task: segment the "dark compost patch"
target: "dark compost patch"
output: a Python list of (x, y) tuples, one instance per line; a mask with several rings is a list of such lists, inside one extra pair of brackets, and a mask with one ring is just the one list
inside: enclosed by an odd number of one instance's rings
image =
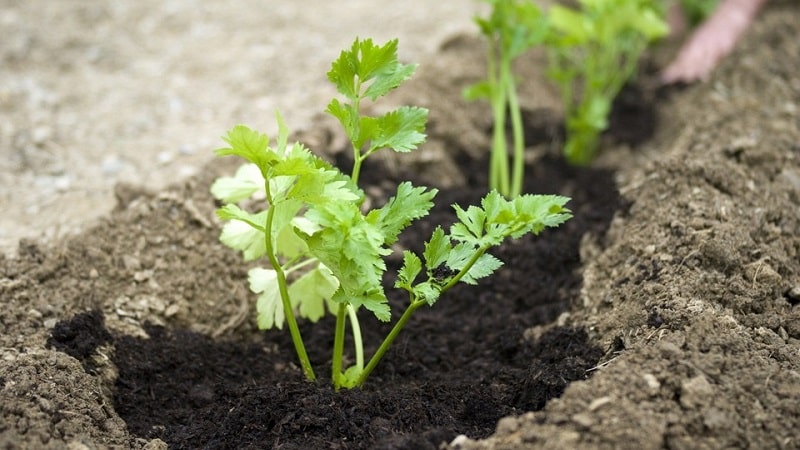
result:
[[(494, 254), (506, 263), (506, 268), (477, 287), (461, 286), (448, 293), (434, 308), (419, 310), (363, 389), (334, 393), (327, 380), (334, 319), (300, 326), (311, 358), (321, 379), (317, 385), (303, 381), (287, 331), (269, 331), (257, 342), (221, 341), (186, 330), (147, 326), (148, 339), (124, 335), (114, 336), (114, 362), (119, 372), (114, 394), (115, 408), (136, 437), (161, 439), (174, 448), (435, 448), (462, 433), (472, 437), (487, 437), (502, 416), (543, 408), (547, 400), (561, 394), (568, 382), (584, 378), (604, 352), (588, 342), (584, 330), (562, 327), (526, 333), (531, 327), (549, 323), (566, 311), (580, 286), (578, 244), (587, 232), (601, 237), (619, 203), (610, 172), (594, 169), (578, 169), (565, 166), (560, 158), (547, 156), (529, 169), (527, 192), (571, 195), (575, 217), (561, 228), (506, 244)], [(449, 205), (476, 203), (485, 191), (478, 175), (469, 189), (441, 190), (432, 215), (408, 230), (401, 239), (404, 246), (418, 251), (436, 224), (450, 224), (454, 219)], [(57, 326), (50, 343), (78, 358), (87, 358), (86, 346), (108, 340), (101, 318), (92, 311)], [(361, 327), (370, 353), (390, 327), (365, 316)], [(377, 165), (366, 171), (366, 183), (385, 184)], [(484, 174), (484, 163), (474, 160), (471, 174)], [(391, 299), (396, 317), (404, 299), (400, 295)]]

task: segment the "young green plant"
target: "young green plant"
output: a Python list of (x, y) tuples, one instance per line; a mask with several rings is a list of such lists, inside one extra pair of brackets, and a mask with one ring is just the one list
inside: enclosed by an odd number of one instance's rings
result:
[(667, 34), (667, 26), (659, 14), (653, 0), (579, 0), (581, 9), (577, 10), (558, 5), (551, 6), (548, 15), (551, 32), (547, 40), (549, 56), (549, 75), (559, 87), (565, 107), (567, 138), (564, 150), (565, 157), (571, 163), (577, 165), (588, 165), (594, 157), (599, 144), (599, 136), (608, 126), (608, 119), (613, 101), (626, 82), (633, 76), (641, 54), (649, 42)]
[[(487, 63), (487, 78), (466, 89), (464, 95), (469, 99), (485, 98), (489, 100), (492, 109), (494, 124), (490, 164), (489, 180), (490, 188), (495, 189), (510, 198), (521, 195), (524, 171), (524, 134), (520, 106), (512, 66), (513, 61), (530, 48), (541, 43), (546, 34), (546, 23), (540, 9), (531, 0), (485, 0), (493, 6), (489, 18), (476, 17), (475, 21), (488, 42)], [(510, 115), (512, 135), (511, 164), (509, 164), (509, 150), (506, 135), (506, 118)]]
[(700, 23), (713, 12), (720, 0), (680, 0), (679, 4), (690, 26), (694, 27)]
[[(326, 110), (340, 121), (352, 143), (354, 167), (350, 177), (311, 153), (301, 143), (288, 144), (288, 130), (278, 114), (279, 134), (273, 146), (264, 134), (241, 125), (232, 129), (224, 139), (229, 145), (216, 151), (220, 155), (236, 155), (249, 161), (233, 176), (216, 180), (211, 192), (226, 204), (216, 212), (226, 222), (220, 241), (242, 253), (247, 261), (266, 256), (271, 268), (254, 268), (249, 271), (250, 289), (260, 295), (257, 304), (259, 328), (288, 326), (303, 372), (309, 381), (316, 378), (297, 324), (296, 314), (315, 322), (329, 309), (336, 317), (332, 358), (331, 377), (335, 389), (361, 387), (415, 311), (423, 305), (433, 305), (441, 294), (459, 282), (472, 284), (499, 268), (502, 263), (486, 251), (505, 240), (559, 225), (570, 217), (565, 196), (522, 195), (509, 202), (494, 190), (483, 199), (481, 206), (455, 207), (458, 222), (446, 232), (438, 226), (424, 246), (422, 258), (409, 251), (403, 251), (403, 265), (396, 277), (395, 287), (409, 292), (409, 302), (403, 314), (366, 364), (358, 316), (362, 307), (383, 322), (391, 320), (391, 312), (382, 282), (386, 268), (385, 260), (402, 231), (414, 221), (428, 214), (437, 191), (403, 182), (398, 185), (395, 195), (379, 208), (363, 211), (364, 195), (357, 185), (361, 164), (369, 156), (384, 147), (399, 152), (411, 151), (423, 142), (427, 109), (405, 106), (376, 117), (362, 115), (360, 102), (380, 98), (412, 75), (415, 67), (398, 63), (395, 40), (378, 47), (369, 40), (358, 40), (334, 62), (328, 76), (345, 99), (331, 101)], [(344, 338), (348, 319), (351, 325), (356, 356), (354, 365), (344, 369)], [(263, 211), (250, 212), (236, 204), (244, 201), (265, 203)]]

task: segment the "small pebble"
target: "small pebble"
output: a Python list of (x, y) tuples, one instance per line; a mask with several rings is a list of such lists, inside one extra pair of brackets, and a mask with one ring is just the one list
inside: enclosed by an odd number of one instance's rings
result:
[(589, 411), (594, 411), (607, 404), (611, 402), (612, 398), (609, 396), (605, 396), (596, 399), (591, 402), (588, 407)]
[(714, 395), (714, 390), (712, 386), (703, 375), (699, 375), (683, 382), (681, 386), (680, 404), (685, 408), (692, 409), (708, 403)]
[(180, 308), (177, 304), (173, 304), (169, 306), (168, 306), (164, 312), (164, 316), (168, 318), (173, 316), (177, 314), (180, 310)]
[(139, 260), (136, 258), (130, 255), (124, 255), (123, 258), (123, 263), (124, 267), (128, 270), (137, 270), (141, 268), (141, 264)]
[(647, 373), (643, 375), (643, 377), (648, 389), (648, 393), (651, 395), (655, 395), (660, 391), (661, 384), (653, 374)]
[(800, 303), (800, 285), (797, 285), (793, 287), (786, 293), (786, 296), (790, 303), (794, 305)]
[(594, 419), (589, 414), (585, 413), (579, 413), (572, 416), (572, 421), (581, 427), (586, 428), (590, 428), (594, 423)]
[(514, 417), (504, 417), (499, 420), (495, 430), (499, 434), (511, 434), (518, 430), (519, 426), (518, 419)]
[(466, 435), (462, 434), (457, 436), (451, 441), (449, 445), (452, 447), (456, 447), (457, 448), (462, 446), (467, 443), (469, 439)]

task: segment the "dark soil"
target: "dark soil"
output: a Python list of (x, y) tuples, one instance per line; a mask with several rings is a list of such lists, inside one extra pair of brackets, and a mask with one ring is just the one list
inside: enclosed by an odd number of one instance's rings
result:
[[(619, 107), (614, 124), (629, 125), (606, 135), (593, 169), (565, 168), (556, 155), (560, 140), (558, 99), (542, 75), (542, 54), (520, 60), (520, 88), (529, 128), (527, 189), (532, 192), (570, 195), (575, 217), (558, 229), (505, 245), (496, 252), (507, 266), (477, 287), (452, 290), (432, 308), (419, 310), (362, 390), (333, 393), (326, 380), (332, 336), (331, 320), (302, 328), (320, 383), (303, 382), (287, 333), (256, 330), (253, 295), (247, 290), (247, 264), (218, 241), (220, 227), (208, 189), (215, 177), (234, 172), (236, 163), (219, 159), (192, 178), (155, 193), (130, 184), (117, 186), (118, 207), (88, 231), (58, 243), (22, 241), (15, 257), (0, 257), (0, 449), (183, 448), (436, 448), (445, 441), (452, 450), (589, 449), (615, 450), (800, 449), (800, 91), (800, 25), (796, 0), (772, 0), (749, 34), (707, 83), (658, 93), (641, 79), (640, 90), (622, 96), (634, 102)], [(410, 154), (379, 153), (363, 172), (370, 201), (378, 206), (391, 193), (396, 180), (407, 178), (441, 189), (436, 212), (410, 229), (399, 247), (417, 249), (434, 225), (452, 222), (449, 203), (471, 204), (483, 194), (491, 121), (485, 104), (464, 103), (460, 90), (482, 75), (484, 55), (477, 37), (459, 36), (448, 41), (390, 101), (428, 107), (431, 112), (426, 146)], [(333, 161), (346, 161), (342, 133), (323, 116), (298, 138)], [(364, 316), (365, 339), (371, 351), (388, 328)], [(391, 297), (396, 318), (404, 298)]]
[[(271, 331), (255, 342), (220, 340), (188, 330), (146, 325), (147, 338), (115, 334), (113, 362), (119, 372), (113, 395), (115, 411), (127, 422), (130, 432), (144, 439), (160, 438), (173, 448), (343, 448), (436, 448), (463, 433), (476, 438), (490, 435), (500, 417), (542, 408), (548, 400), (561, 394), (569, 382), (584, 378), (605, 352), (588, 341), (585, 330), (562, 325), (537, 334), (525, 330), (554, 321), (568, 309), (580, 286), (579, 245), (584, 234), (602, 236), (620, 202), (608, 171), (572, 168), (548, 154), (529, 170), (528, 192), (570, 194), (575, 217), (561, 228), (506, 244), (495, 254), (507, 264), (503, 272), (476, 287), (458, 286), (431, 309), (420, 310), (363, 389), (334, 393), (327, 379), (311, 384), (302, 379), (287, 331)], [(49, 343), (84, 362), (92, 371), (93, 346), (102, 346), (111, 340), (100, 313), (93, 310), (56, 325)], [(476, 204), (485, 191), (484, 163), (476, 161), (467, 172), (475, 175), (474, 189), (446, 189), (439, 193), (436, 210), (401, 236), (402, 246), (419, 251), (435, 225), (453, 223), (451, 204)], [(325, 373), (332, 344), (333, 317), (314, 325), (304, 324), (301, 329), (318, 372)], [(363, 316), (364, 337), (372, 352), (390, 327)], [(367, 167), (367, 182), (391, 183), (376, 163)], [(403, 306), (402, 295), (391, 299), (396, 312)]]

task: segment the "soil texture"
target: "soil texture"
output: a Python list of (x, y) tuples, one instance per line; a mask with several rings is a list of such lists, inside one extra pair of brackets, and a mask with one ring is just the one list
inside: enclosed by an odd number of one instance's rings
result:
[[(557, 153), (562, 139), (557, 98), (541, 72), (542, 55), (532, 55), (519, 66), (529, 139), (526, 191), (567, 195), (575, 217), (558, 229), (506, 244), (495, 253), (507, 266), (478, 286), (453, 289), (432, 308), (419, 311), (363, 389), (334, 393), (323, 378), (317, 385), (303, 381), (287, 332), (256, 330), (253, 299), (246, 286), (247, 265), (217, 241), (220, 227), (208, 189), (214, 177), (234, 171), (235, 161), (219, 160), (186, 180), (154, 193), (129, 183), (116, 186), (117, 207), (92, 228), (57, 245), (23, 239), (15, 255), (0, 258), (0, 444), (4, 448), (179, 448), (578, 449), (800, 448), (800, 210), (800, 54), (798, 5), (790, 0), (770, 3), (743, 43), (706, 84), (676, 89), (654, 89), (646, 73), (618, 106), (613, 129), (605, 136), (601, 155), (591, 169), (566, 167)], [(370, 202), (379, 205), (390, 195), (397, 180), (408, 179), (440, 189), (436, 211), (404, 233), (399, 247), (417, 250), (435, 225), (453, 221), (449, 205), (475, 203), (485, 191), (486, 154), (491, 128), (488, 107), (462, 100), (461, 89), (482, 75), (483, 48), (476, 36), (457, 36), (445, 42), (431, 61), (422, 61), (418, 76), (389, 99), (391, 103), (430, 107), (429, 142), (412, 155), (383, 154), (362, 170)], [(319, 116), (296, 138), (346, 167), (345, 139), (329, 118)], [(332, 319), (301, 327), (318, 374), (326, 373), (332, 341)], [(371, 351), (388, 328), (364, 316), (365, 339)], [(391, 297), (395, 317), (405, 299)]]

